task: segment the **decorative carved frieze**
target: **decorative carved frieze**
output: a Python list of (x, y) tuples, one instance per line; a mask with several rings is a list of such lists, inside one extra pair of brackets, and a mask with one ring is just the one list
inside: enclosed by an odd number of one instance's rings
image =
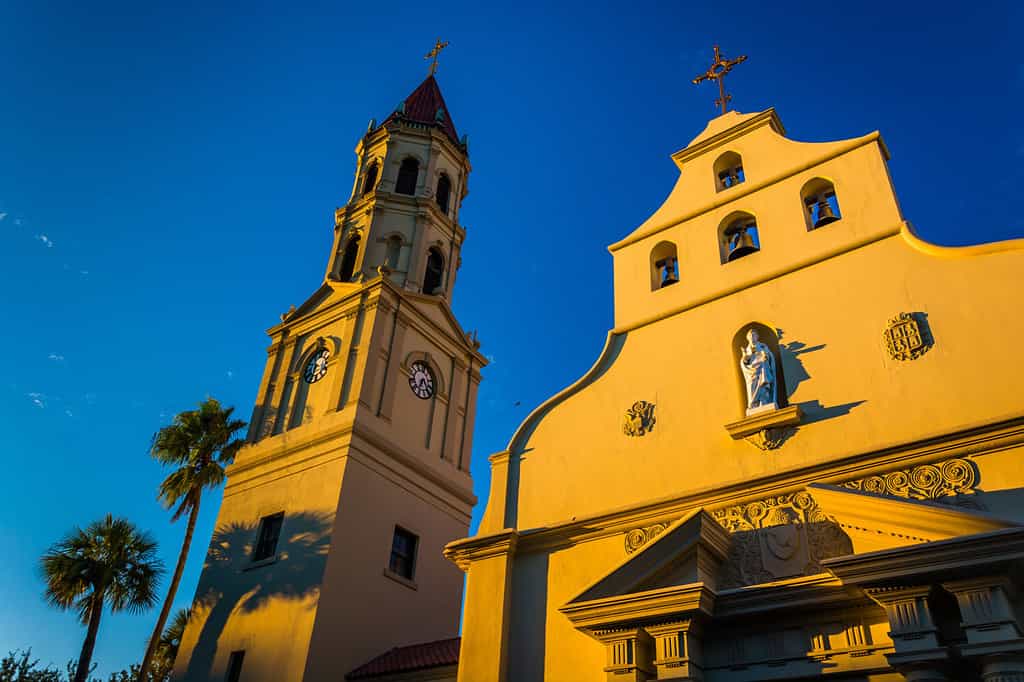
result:
[[(919, 465), (914, 467), (866, 477), (840, 483), (844, 487), (871, 493), (913, 499), (946, 501), (941, 498), (972, 494), (978, 481), (978, 474), (974, 463), (967, 459), (955, 458), (938, 463)], [(971, 501), (960, 498), (949, 501), (967, 506), (972, 506)]]
[(656, 536), (665, 530), (671, 524), (667, 523), (659, 523), (644, 527), (632, 529), (626, 532), (624, 543), (626, 553), (631, 554), (649, 542)]
[(623, 423), (623, 432), (628, 436), (640, 437), (644, 435), (652, 430), (656, 421), (654, 415), (655, 404), (641, 400), (633, 403), (631, 407), (626, 410)]
[(921, 315), (914, 313), (901, 313), (889, 320), (883, 335), (888, 353), (893, 359), (906, 361), (916, 359), (925, 353), (932, 345), (930, 336), (927, 332), (927, 325), (922, 323)]

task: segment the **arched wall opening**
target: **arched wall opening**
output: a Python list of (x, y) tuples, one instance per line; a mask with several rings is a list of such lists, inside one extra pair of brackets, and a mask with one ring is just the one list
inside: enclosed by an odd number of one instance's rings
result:
[(443, 281), (444, 267), (444, 259), (439, 250), (435, 247), (431, 247), (428, 252), (426, 267), (424, 276), (422, 292), (431, 295), (438, 293)]
[(415, 193), (419, 170), (419, 161), (412, 157), (407, 157), (401, 163), (395, 188), (396, 193), (408, 195), (414, 195)]
[(760, 251), (761, 243), (756, 219), (752, 214), (745, 212), (735, 212), (726, 217), (720, 224), (718, 230), (718, 238), (721, 263), (724, 264)]
[(742, 156), (735, 152), (727, 152), (718, 157), (713, 166), (716, 185), (718, 191), (730, 188), (745, 182), (745, 174), (743, 168)]
[(821, 178), (814, 178), (804, 185), (801, 191), (801, 197), (805, 210), (806, 226), (809, 231), (823, 227), (842, 218), (834, 185), (831, 181)]
[(679, 281), (678, 259), (676, 245), (668, 241), (661, 241), (653, 248), (650, 255), (650, 264), (651, 286), (652, 291), (667, 287)]

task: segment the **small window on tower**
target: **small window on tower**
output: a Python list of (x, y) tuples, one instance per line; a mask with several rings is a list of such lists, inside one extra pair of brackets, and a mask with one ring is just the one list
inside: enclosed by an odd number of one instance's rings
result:
[(343, 282), (348, 282), (352, 280), (355, 270), (356, 262), (359, 250), (360, 240), (358, 236), (353, 236), (348, 241), (343, 252), (338, 278)]
[(440, 252), (437, 248), (432, 247), (429, 251), (427, 261), (422, 291), (423, 293), (432, 295), (438, 293), (441, 288), (444, 270), (444, 260)]
[(451, 182), (446, 174), (442, 174), (439, 179), (437, 184), (436, 201), (442, 212), (446, 214), (448, 213), (449, 202), (451, 190)]
[(819, 228), (841, 219), (841, 215), (834, 186), (830, 181), (820, 178), (815, 178), (806, 184), (800, 193), (805, 206), (808, 231)]
[(395, 526), (392, 546), (388, 568), (391, 572), (409, 580), (413, 580), (418, 540), (416, 535), (398, 526)]
[(414, 195), (418, 177), (419, 163), (416, 159), (409, 157), (402, 161), (399, 172), (395, 191), (401, 194)]
[(364, 182), (362, 190), (362, 194), (364, 195), (374, 190), (378, 176), (378, 164), (374, 161), (368, 169), (365, 174)]
[(276, 553), (280, 534), (283, 523), (284, 513), (280, 512), (275, 514), (263, 517), (260, 521), (258, 532), (257, 541), (252, 556), (252, 561), (261, 561), (273, 557)]
[(227, 670), (225, 677), (225, 682), (239, 682), (241, 670), (245, 652), (244, 650), (238, 650), (230, 653), (228, 661)]
[(714, 165), (714, 171), (716, 179), (716, 186), (719, 191), (733, 187), (744, 182), (745, 178), (742, 159), (738, 153), (732, 152), (727, 152), (718, 158)]

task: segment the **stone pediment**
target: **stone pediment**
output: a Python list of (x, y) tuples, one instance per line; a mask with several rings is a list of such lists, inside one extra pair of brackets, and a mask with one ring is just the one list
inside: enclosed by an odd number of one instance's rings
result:
[(728, 533), (708, 513), (702, 509), (691, 513), (669, 526), (651, 542), (630, 556), (560, 609), (578, 627), (590, 630), (646, 621), (680, 613), (710, 613), (713, 608), (718, 567), (728, 554), (730, 539)]
[(879, 495), (843, 487), (812, 483), (806, 489), (823, 513), (838, 524), (852, 539), (854, 553), (862, 553), (995, 531), (1020, 526), (1015, 522), (999, 518), (983, 511), (929, 501)]

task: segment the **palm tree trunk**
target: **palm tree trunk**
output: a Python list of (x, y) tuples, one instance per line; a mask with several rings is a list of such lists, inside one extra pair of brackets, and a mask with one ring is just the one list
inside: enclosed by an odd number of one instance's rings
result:
[(103, 595), (99, 593), (93, 597), (90, 607), (86, 638), (83, 643), (75, 675), (74, 682), (86, 682), (90, 671), (91, 660), (95, 644), (103, 608)]
[(137, 682), (145, 682), (165, 625), (170, 613), (174, 600), (187, 560), (200, 506), (201, 492), (196, 491), (190, 512), (186, 531), (176, 567), (168, 591), (167, 595), (138, 673)]

